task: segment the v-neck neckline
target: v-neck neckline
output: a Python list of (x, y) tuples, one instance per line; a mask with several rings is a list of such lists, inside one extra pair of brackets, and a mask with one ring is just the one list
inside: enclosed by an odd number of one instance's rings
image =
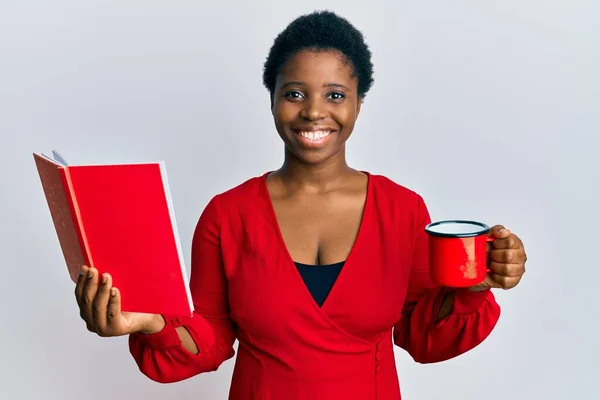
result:
[(348, 269), (353, 267), (352, 261), (359, 245), (361, 244), (361, 239), (364, 234), (366, 217), (371, 208), (372, 188), (372, 177), (369, 172), (360, 170), (367, 176), (367, 184), (365, 200), (358, 231), (348, 255), (344, 261), (344, 264), (328, 295), (320, 307), (311, 294), (299, 271), (298, 270), (286, 244), (284, 239), (266, 181), (268, 176), (274, 171), (267, 172), (261, 176), (261, 184), (263, 192), (266, 197), (267, 207), (271, 218), (271, 222), (278, 238), (279, 244), (286, 258), (286, 268), (290, 269), (297, 283), (303, 287), (302, 291), (307, 299), (319, 312), (324, 313), (327, 306), (330, 302), (330, 298), (334, 297), (339, 290), (339, 286), (341, 286), (346, 275), (348, 275)]

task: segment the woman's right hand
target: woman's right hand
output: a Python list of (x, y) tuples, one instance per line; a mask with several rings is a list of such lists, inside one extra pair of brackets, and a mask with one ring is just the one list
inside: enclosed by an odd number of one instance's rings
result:
[(81, 317), (87, 324), (87, 329), (103, 337), (119, 336), (138, 332), (148, 334), (159, 332), (164, 327), (165, 322), (161, 315), (153, 314), (121, 312), (121, 302), (119, 289), (112, 286), (112, 277), (106, 273), (99, 277), (97, 269), (82, 266), (75, 290), (75, 294)]

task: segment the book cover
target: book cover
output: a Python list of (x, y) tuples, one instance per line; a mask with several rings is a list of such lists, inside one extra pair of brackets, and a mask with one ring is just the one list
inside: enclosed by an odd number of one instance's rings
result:
[(193, 309), (191, 297), (164, 162), (104, 165), (68, 165), (54, 153), (55, 159), (41, 154), (34, 154), (39, 175), (62, 251), (71, 279), (76, 281), (79, 267), (85, 264), (112, 275), (114, 285), (121, 290), (122, 311), (142, 312), (184, 316), (191, 315)]

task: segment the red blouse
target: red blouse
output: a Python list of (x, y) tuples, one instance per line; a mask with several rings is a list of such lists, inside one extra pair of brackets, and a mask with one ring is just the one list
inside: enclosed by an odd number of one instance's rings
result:
[[(285, 246), (268, 192), (265, 173), (212, 198), (199, 218), (192, 242), (192, 265), (190, 285), (195, 307), (194, 317), (166, 318), (167, 324), (163, 330), (153, 335), (133, 334), (129, 338), (130, 350), (142, 373), (157, 382), (174, 382), (217, 369), (223, 362), (234, 356), (233, 343), (237, 339), (239, 343), (229, 396), (229, 400), (343, 400), (397, 400), (401, 398), (393, 348), (393, 343), (404, 349), (419, 363), (434, 363), (455, 357), (477, 346), (491, 333), (501, 313), (491, 290), (476, 293), (463, 289), (456, 291), (453, 312), (443, 321), (435, 322), (443, 296), (449, 289), (432, 286), (428, 272), (428, 240), (423, 228), (431, 219), (421, 196), (383, 176), (370, 174), (364, 214), (356, 241), (329, 295), (321, 308), (312, 298)], [(183, 348), (175, 329), (184, 326), (200, 349), (195, 356)]]

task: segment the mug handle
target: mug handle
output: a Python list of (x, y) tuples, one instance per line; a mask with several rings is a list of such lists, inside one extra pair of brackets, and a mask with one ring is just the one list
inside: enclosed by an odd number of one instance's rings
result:
[[(492, 236), (487, 236), (486, 234), (486, 243), (490, 243), (494, 241), (496, 239)], [(491, 272), (491, 269), (490, 268), (486, 268), (487, 272)]]

